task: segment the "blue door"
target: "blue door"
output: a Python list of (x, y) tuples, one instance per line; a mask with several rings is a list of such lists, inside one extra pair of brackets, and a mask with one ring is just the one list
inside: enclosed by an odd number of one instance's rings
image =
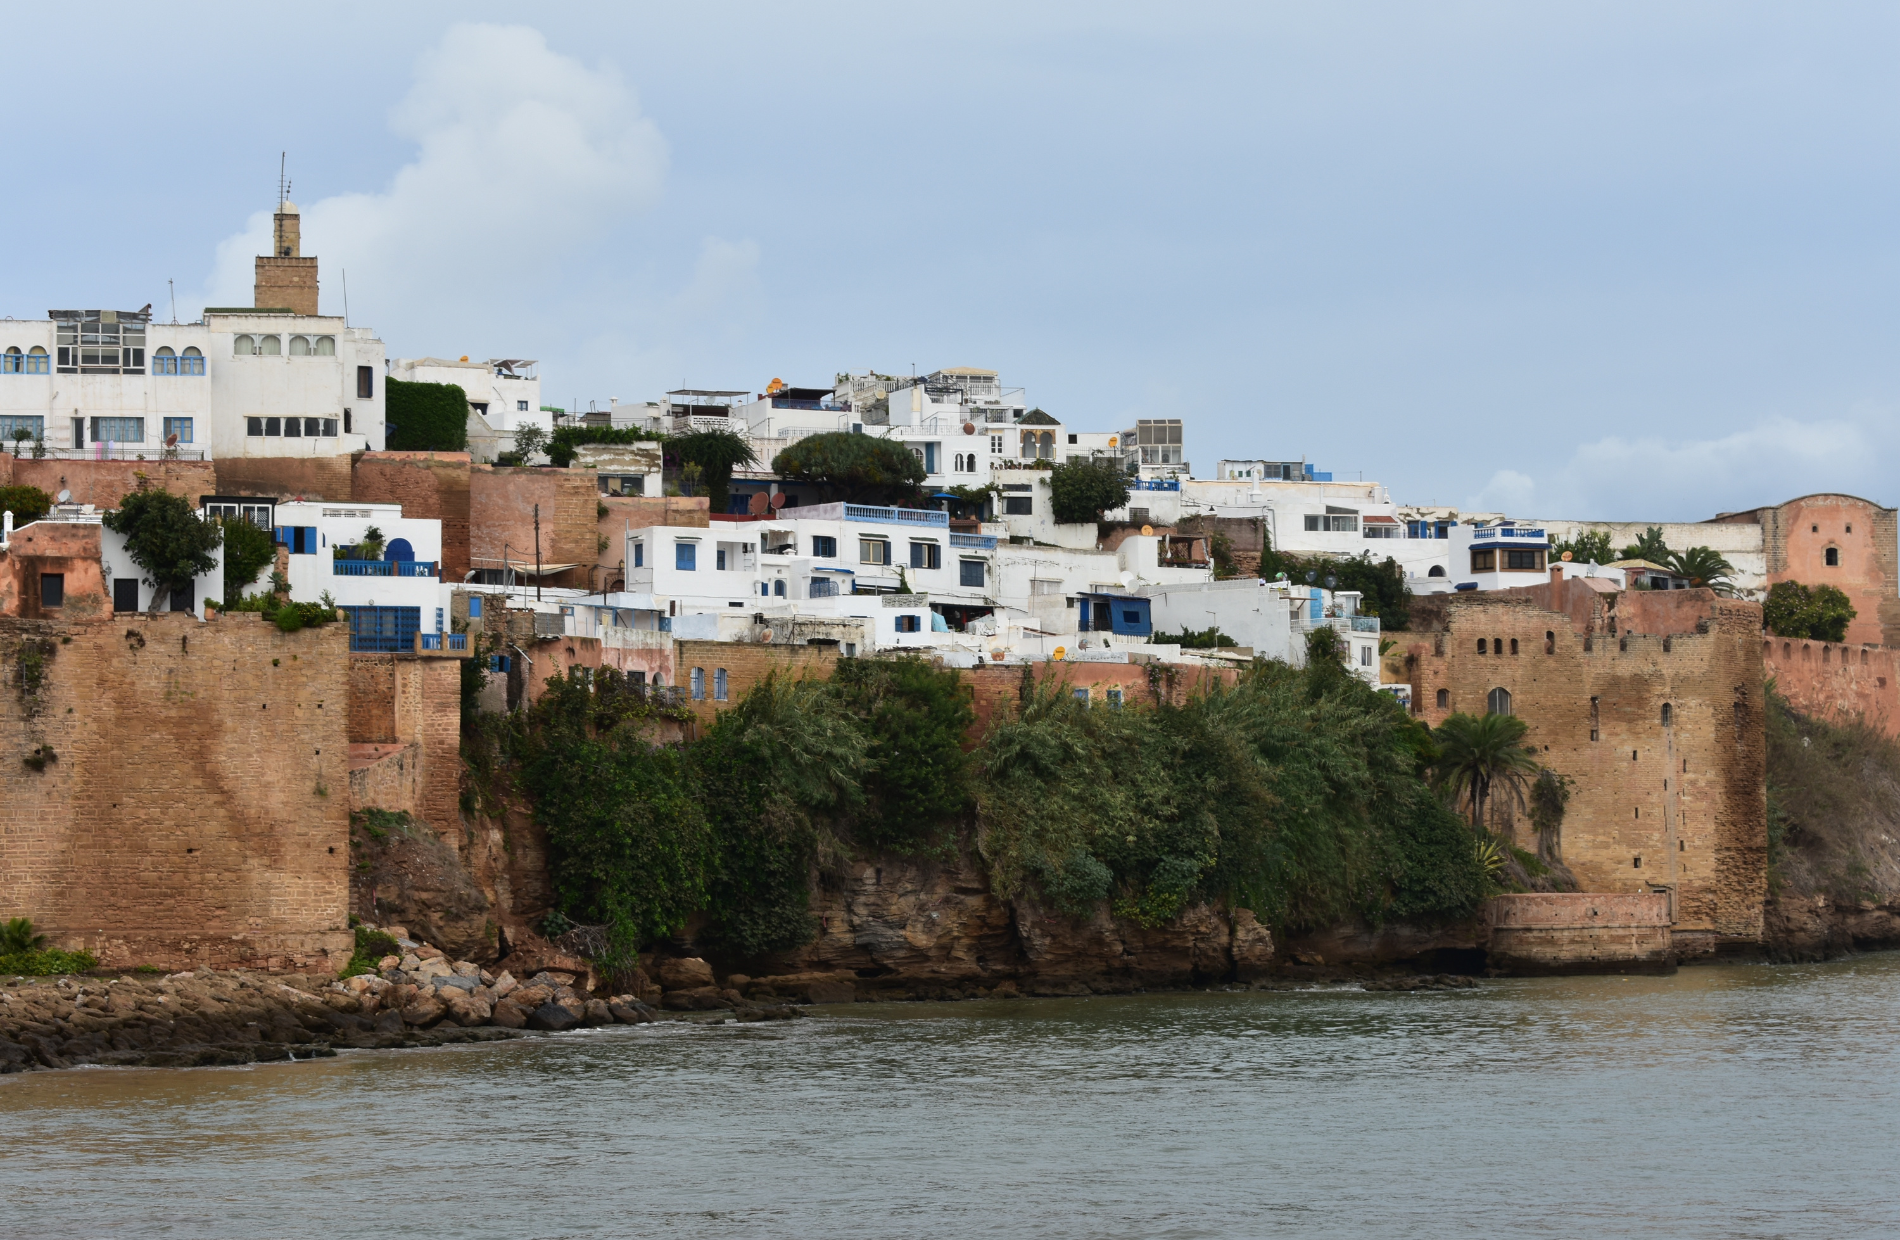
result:
[(415, 558), (412, 545), (408, 540), (399, 537), (389, 541), (386, 545), (384, 557), (385, 561), (404, 561), (413, 562)]

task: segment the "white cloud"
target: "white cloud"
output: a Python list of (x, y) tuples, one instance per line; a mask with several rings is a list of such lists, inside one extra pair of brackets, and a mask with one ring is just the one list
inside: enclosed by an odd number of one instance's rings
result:
[(1499, 470), (1470, 504), (1475, 509), (1503, 510), (1517, 516), (1601, 520), (1696, 520), (1820, 491), (1846, 491), (1889, 504), (1888, 474), (1884, 466), (1900, 443), (1890, 411), (1863, 405), (1840, 417), (1807, 420), (1777, 416), (1715, 438), (1672, 440), (1659, 435), (1635, 436), (1610, 435), (1578, 446), (1569, 458), (1538, 478), (1511, 470)]
[[(619, 77), (550, 50), (540, 32), (523, 26), (455, 25), (418, 62), (411, 92), (391, 111), (391, 129), (416, 144), (415, 155), (380, 193), (345, 193), (302, 205), (303, 252), (320, 256), (324, 311), (342, 312), (342, 272), (349, 271), (352, 319), (378, 328), (394, 353), (492, 345), (511, 322), (532, 322), (522, 300), (532, 292), (552, 288), (557, 263), (658, 197), (667, 172), (667, 144)], [(271, 213), (263, 210), (219, 246), (205, 304), (250, 305), (254, 256), (268, 252)]]

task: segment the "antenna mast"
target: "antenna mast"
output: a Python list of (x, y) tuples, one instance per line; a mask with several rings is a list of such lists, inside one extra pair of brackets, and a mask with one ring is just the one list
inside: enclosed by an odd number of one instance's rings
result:
[(288, 182), (285, 175), (286, 169), (287, 151), (280, 153), (280, 172), (277, 204), (280, 211), (283, 204), (288, 199)]

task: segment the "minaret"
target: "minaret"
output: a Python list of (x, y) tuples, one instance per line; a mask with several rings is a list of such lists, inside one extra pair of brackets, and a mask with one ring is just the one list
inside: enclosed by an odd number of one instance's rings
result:
[(315, 256), (303, 257), (300, 253), (300, 216), (297, 206), (287, 198), (288, 182), (280, 179), (280, 198), (274, 217), (272, 254), (255, 258), (254, 307), (258, 309), (287, 309), (296, 314), (314, 316), (318, 314), (318, 261)]

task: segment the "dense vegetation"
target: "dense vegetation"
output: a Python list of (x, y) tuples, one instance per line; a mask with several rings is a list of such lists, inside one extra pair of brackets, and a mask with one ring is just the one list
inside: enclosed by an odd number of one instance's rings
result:
[(224, 603), (227, 608), (239, 607), (247, 590), (256, 584), (259, 574), (274, 561), (273, 533), (243, 518), (229, 517), (222, 519), (224, 554)]
[(1106, 511), (1125, 507), (1130, 493), (1130, 478), (1119, 460), (1104, 458), (1076, 458), (1054, 464), (1050, 474), (1052, 513), (1057, 523), (1086, 523), (1099, 521)]
[(1798, 714), (1769, 682), (1765, 718), (1770, 891), (1796, 897), (1823, 895), (1840, 908), (1890, 900), (1900, 889), (1900, 746), (1866, 719), (1822, 720)]
[(33, 486), (0, 486), (0, 510), (13, 512), (15, 527), (38, 520), (50, 511), (51, 497), (45, 492)]
[(1776, 636), (1836, 643), (1844, 641), (1847, 627), (1857, 613), (1846, 594), (1838, 588), (1830, 585), (1808, 586), (1795, 581), (1782, 581), (1770, 587), (1763, 609), (1763, 621), (1766, 628)]
[(829, 681), (766, 680), (684, 747), (650, 744), (651, 716), (669, 711), (609, 670), (593, 683), (555, 680), (535, 708), (500, 725), (500, 745), (548, 834), (558, 913), (572, 923), (606, 925), (612, 955), (621, 960), (703, 912), (699, 940), (740, 959), (808, 943), (816, 928), (807, 902), (814, 878), (871, 852), (942, 857), (973, 844), (986, 860), (999, 896), (1028, 895), (1066, 915), (1083, 916), (1106, 901), (1117, 914), (1160, 925), (1197, 900), (1230, 901), (1279, 926), (1313, 926), (1349, 916), (1427, 918), (1467, 914), (1488, 890), (1472, 832), (1423, 779), (1430, 737), (1395, 704), (1330, 663), (1302, 670), (1261, 662), (1236, 685), (1177, 707), (1165, 703), (1090, 710), (1059, 684), (1025, 678), (1019, 708), (1003, 713), (971, 753), (962, 747), (973, 717), (960, 675), (914, 659), (841, 660)]
[(470, 412), (465, 390), (458, 385), (404, 381), (391, 378), (386, 380), (385, 403), (386, 447), (392, 451), (464, 451), (467, 447), (467, 420)]
[(1260, 573), (1263, 578), (1274, 581), (1282, 572), (1293, 582), (1319, 585), (1324, 588), (1361, 593), (1361, 613), (1380, 617), (1382, 630), (1403, 630), (1409, 627), (1412, 593), (1406, 583), (1404, 571), (1391, 556), (1376, 562), (1368, 551), (1354, 557), (1331, 559), (1321, 556), (1303, 557), (1275, 552), (1263, 535), (1263, 550)]
[(47, 936), (35, 932), (32, 920), (23, 917), (11, 919), (0, 925), (0, 974), (22, 976), (46, 976), (84, 972), (98, 966), (98, 960), (86, 951), (65, 951), (47, 947)]
[(757, 459), (748, 440), (735, 432), (727, 430), (703, 430), (665, 440), (665, 456), (669, 464), (676, 460), (682, 468), (695, 466), (704, 485), (712, 513), (725, 513), (728, 508), (730, 478), (735, 467), (756, 463)]
[(150, 486), (143, 478), (137, 490), (121, 499), (119, 509), (103, 514), (104, 527), (125, 536), (127, 554), (154, 588), (152, 606), (155, 611), (167, 608), (172, 595), (190, 588), (195, 578), (209, 572), (219, 562), (213, 554), (222, 543), (224, 528), (220, 521), (200, 519), (195, 506), (187, 499)]
[(807, 436), (778, 453), (772, 461), (772, 471), (785, 479), (813, 484), (823, 489), (828, 499), (871, 504), (913, 503), (926, 476), (922, 460), (901, 442), (867, 435), (836, 432)]

